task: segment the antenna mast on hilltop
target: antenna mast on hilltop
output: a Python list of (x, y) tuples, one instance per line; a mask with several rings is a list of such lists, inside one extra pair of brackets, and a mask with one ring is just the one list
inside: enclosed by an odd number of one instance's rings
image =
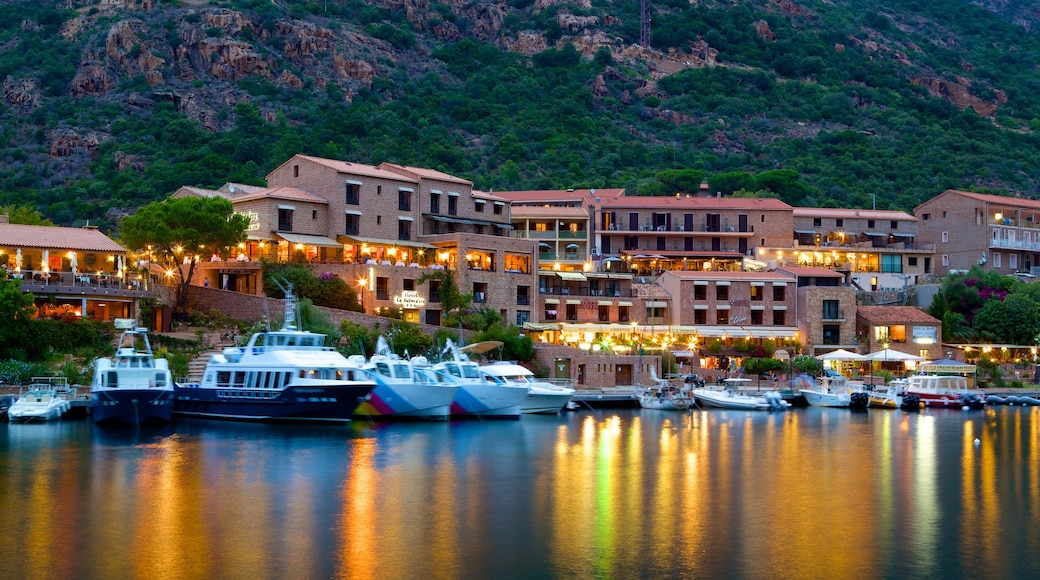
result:
[(640, 11), (640, 35), (639, 44), (645, 48), (650, 48), (650, 4), (649, 0), (640, 0), (641, 4)]

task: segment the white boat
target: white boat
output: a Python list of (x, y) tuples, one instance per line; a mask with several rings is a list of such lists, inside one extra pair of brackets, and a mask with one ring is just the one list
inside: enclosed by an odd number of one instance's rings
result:
[(532, 371), (516, 363), (502, 361), (498, 361), (480, 366), (480, 371), (489, 379), (500, 385), (518, 385), (525, 386), (528, 390), (521, 407), (521, 414), (551, 414), (559, 412), (568, 405), (574, 394), (574, 388), (557, 385), (536, 379)]
[(295, 300), (290, 287), (286, 291), (285, 320), (280, 330), (254, 333), (245, 347), (229, 347), (219, 354), (212, 355), (206, 365), (201, 383), (175, 383), (174, 388), (174, 414), (207, 418), (237, 420), (303, 422), (348, 422), (358, 404), (375, 387), (375, 382), (361, 369), (333, 348), (324, 346), (326, 335), (298, 329)]
[(821, 378), (819, 384), (806, 374), (798, 379), (801, 386), (799, 392), (810, 406), (827, 407), (849, 407), (851, 402), (851, 395), (845, 383), (844, 378), (839, 379), (828, 376)]
[(425, 369), (430, 367), (424, 356), (411, 360), (402, 358), (392, 352), (385, 337), (380, 336), (377, 341), (376, 354), (366, 361), (358, 354), (350, 358), (356, 360), (375, 382), (376, 386), (365, 400), (357, 408), (354, 415), (375, 419), (411, 419), (446, 420), (450, 417), (452, 402), (461, 385), (446, 376)]
[(446, 374), (458, 382), (459, 386), (451, 405), (451, 416), (508, 419), (519, 419), (521, 412), (521, 407), (528, 392), (527, 386), (519, 384), (501, 384), (490, 379), (480, 371), (480, 367), (477, 362), (470, 360), (465, 347), (460, 347), (449, 339), (444, 351), (451, 354), (451, 358), (437, 363), (432, 366), (435, 371)]
[(677, 387), (665, 379), (661, 379), (657, 376), (655, 367), (650, 367), (652, 386), (636, 387), (636, 394), (641, 408), (657, 410), (687, 410), (693, 405), (694, 400), (688, 389), (684, 387)]
[(91, 386), (92, 418), (96, 424), (118, 424), (137, 425), (153, 423), (168, 423), (172, 418), (173, 382), (166, 358), (154, 358), (147, 335), (147, 328), (137, 327), (133, 319), (116, 319), (116, 327), (124, 330), (120, 337), (115, 354), (112, 358), (99, 358), (94, 363), (94, 373)]
[(697, 402), (705, 406), (727, 409), (744, 410), (785, 410), (791, 408), (791, 404), (784, 400), (778, 391), (768, 391), (762, 395), (755, 396), (737, 392), (731, 389), (717, 389), (703, 388), (693, 390), (692, 393)]
[(921, 374), (909, 376), (905, 380), (906, 387), (903, 396), (904, 400), (910, 396), (915, 396), (927, 407), (950, 408), (960, 408), (982, 409), (985, 404), (985, 396), (981, 391), (967, 388), (967, 378), (962, 376), (946, 375)]
[(7, 410), (8, 419), (13, 422), (30, 422), (59, 420), (71, 407), (71, 402), (63, 395), (67, 392), (75, 392), (70, 390), (65, 381), (65, 389), (61, 389), (58, 384), (50, 380), (50, 377), (33, 378), (34, 382), (25, 392), (21, 393), (17, 399)]

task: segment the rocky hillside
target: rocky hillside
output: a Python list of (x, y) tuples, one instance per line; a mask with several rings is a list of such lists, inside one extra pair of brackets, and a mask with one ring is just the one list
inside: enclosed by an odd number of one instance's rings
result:
[(181, 185), (215, 186), (227, 180), (260, 183), (264, 174), (295, 151), (376, 163), (385, 160), (430, 166), (471, 178), (482, 188), (609, 186), (639, 190), (663, 169), (690, 168), (714, 174), (794, 169), (810, 193), (791, 203), (862, 205), (875, 192), (880, 204), (906, 209), (949, 186), (1035, 196), (1040, 190), (1035, 130), (1040, 128), (1040, 44), (1033, 31), (1040, 9), (1025, 1), (922, 0), (911, 5), (864, 0), (649, 1), (649, 45), (637, 2), (542, 0), (459, 1), (391, 0), (178, 0), (64, 0), (56, 7), (35, 2), (0, 0), (0, 118), (3, 122), (0, 204), (31, 203), (57, 222), (114, 224), (120, 215)]

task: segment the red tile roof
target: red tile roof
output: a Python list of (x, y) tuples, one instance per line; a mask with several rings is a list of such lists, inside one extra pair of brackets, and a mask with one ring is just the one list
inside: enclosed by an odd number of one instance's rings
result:
[(790, 266), (785, 266), (778, 269), (791, 274), (797, 277), (833, 277), (844, 278), (844, 274), (840, 272), (824, 267), (812, 267)]
[(940, 324), (941, 321), (933, 317), (916, 307), (910, 306), (859, 306), (857, 309), (857, 316), (861, 317), (869, 323), (891, 322), (900, 323), (933, 324)]
[(430, 179), (447, 182), (451, 182), (466, 186), (472, 186), (472, 182), (452, 175), (431, 169), (396, 164), (384, 162), (379, 165), (377, 169), (382, 169), (407, 176), (417, 181), (421, 179)]
[(122, 253), (126, 251), (124, 247), (109, 238), (98, 229), (0, 223), (0, 247), (13, 253), (19, 248), (29, 248), (107, 252)]
[(804, 217), (819, 217), (845, 219), (866, 219), (907, 221), (918, 222), (917, 218), (905, 212), (892, 210), (874, 210), (804, 207), (794, 207), (792, 213), (795, 218)]
[(236, 203), (246, 201), (265, 198), (289, 200), (328, 204), (329, 200), (297, 188), (284, 186), (271, 189), (261, 189), (233, 197), (232, 201)]

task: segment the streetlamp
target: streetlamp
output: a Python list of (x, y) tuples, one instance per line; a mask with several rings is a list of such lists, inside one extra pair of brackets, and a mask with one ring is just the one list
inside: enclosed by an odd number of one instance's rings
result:
[(365, 288), (367, 285), (367, 280), (364, 276), (358, 279), (358, 285), (360, 289), (361, 295), (360, 304), (364, 312), (367, 313), (367, 308), (366, 310), (364, 298)]

